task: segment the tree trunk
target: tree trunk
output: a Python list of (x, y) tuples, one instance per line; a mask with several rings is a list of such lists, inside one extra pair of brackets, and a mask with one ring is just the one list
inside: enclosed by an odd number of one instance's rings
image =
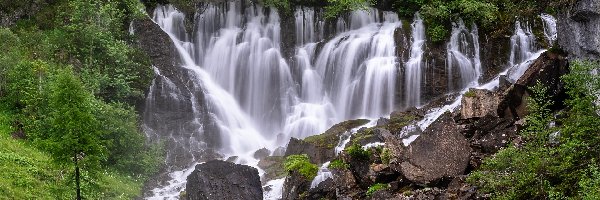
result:
[(80, 173), (78, 163), (78, 159), (76, 155), (75, 162), (76, 184), (76, 193), (77, 197), (76, 198), (77, 200), (81, 200), (80, 183)]

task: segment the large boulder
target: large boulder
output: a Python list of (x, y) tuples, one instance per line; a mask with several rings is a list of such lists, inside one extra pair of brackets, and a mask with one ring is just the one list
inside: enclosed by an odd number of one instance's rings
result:
[(569, 9), (565, 9), (557, 16), (558, 43), (561, 47), (568, 52), (570, 57), (577, 59), (600, 59), (600, 1), (594, 0), (579, 0)]
[(496, 112), (498, 104), (498, 98), (494, 92), (488, 90), (482, 89), (470, 89), (463, 97), (461, 101), (461, 119), (465, 119), (478, 118), (488, 115), (497, 115)]
[(539, 58), (535, 60), (527, 70), (516, 82), (500, 95), (500, 99), (497, 112), (499, 117), (510, 117), (516, 120), (523, 118), (527, 113), (526, 98), (531, 95), (530, 88), (539, 83), (548, 89), (548, 95), (553, 98), (557, 102), (561, 102), (561, 99), (565, 98), (565, 93), (564, 84), (561, 80), (560, 77), (568, 72), (568, 62), (565, 56), (561, 53), (549, 52), (544, 52)]
[(305, 199), (306, 198), (311, 185), (311, 180), (306, 179), (303, 175), (301, 175), (298, 171), (294, 170), (295, 171), (290, 171), (290, 175), (286, 176), (283, 188), (283, 192), (282, 199), (283, 200)]
[(447, 177), (454, 177), (463, 174), (468, 165), (471, 153), (471, 149), (467, 140), (461, 133), (461, 129), (452, 119), (450, 114), (446, 113), (430, 126), (426, 131), (407, 147), (404, 153), (405, 159), (400, 165), (400, 169), (403, 175), (410, 181), (421, 185), (434, 184)]
[(335, 148), (339, 141), (340, 136), (346, 132), (352, 129), (365, 124), (369, 122), (369, 120), (361, 119), (355, 120), (350, 120), (339, 123), (333, 126), (324, 133), (322, 134), (308, 137), (303, 140), (295, 138), (291, 138), (288, 144), (286, 151), (285, 156), (300, 154), (307, 154), (309, 157), (312, 163), (322, 164), (326, 162), (331, 160), (335, 155)]
[(197, 165), (195, 170), (187, 177), (186, 192), (186, 198), (190, 200), (227, 199), (254, 199), (258, 200), (263, 198), (263, 193), (261, 185), (260, 178), (258, 174), (258, 170), (252, 167), (243, 165), (235, 164), (224, 161), (215, 160)]

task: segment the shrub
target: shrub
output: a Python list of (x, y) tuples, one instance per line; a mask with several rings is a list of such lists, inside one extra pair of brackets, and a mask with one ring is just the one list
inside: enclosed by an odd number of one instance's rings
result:
[(352, 145), (346, 149), (346, 152), (353, 158), (361, 160), (365, 160), (367, 161), (369, 160), (371, 155), (370, 151), (366, 150), (365, 150), (358, 144), (354, 144)]
[(302, 175), (305, 179), (311, 180), (315, 177), (317, 176), (318, 168), (316, 165), (310, 162), (308, 155), (304, 154), (300, 155), (292, 155), (288, 156), (284, 162), (284, 167), (286, 171), (296, 171)]
[(333, 169), (348, 169), (349, 167), (349, 165), (343, 161), (339, 159), (338, 159), (331, 161), (331, 162), (328, 168)]

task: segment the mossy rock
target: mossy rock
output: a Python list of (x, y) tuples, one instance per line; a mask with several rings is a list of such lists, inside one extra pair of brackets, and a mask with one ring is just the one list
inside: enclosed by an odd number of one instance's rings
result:
[(265, 182), (276, 179), (283, 178), (287, 175), (287, 173), (284, 168), (283, 163), (285, 159), (285, 157), (281, 156), (269, 156), (260, 160), (258, 164), (258, 167), (265, 171), (265, 175), (263, 176), (261, 181)]
[(319, 135), (316, 135), (305, 138), (304, 141), (312, 144), (318, 147), (328, 149), (334, 149), (337, 144), (339, 140), (340, 135), (352, 129), (363, 125), (369, 122), (369, 120), (363, 119), (357, 119), (355, 120), (350, 120), (339, 123), (333, 126), (325, 132)]

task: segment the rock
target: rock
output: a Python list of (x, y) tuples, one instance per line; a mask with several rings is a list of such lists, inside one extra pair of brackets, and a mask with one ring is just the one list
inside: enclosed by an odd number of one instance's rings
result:
[(309, 189), (309, 190), (306, 196), (306, 199), (336, 199), (336, 186), (332, 178), (329, 178), (324, 181), (318, 184), (318, 186), (314, 188)]
[(426, 131), (407, 147), (404, 154), (405, 159), (400, 165), (400, 169), (403, 175), (409, 180), (417, 184), (425, 185), (438, 182), (447, 177), (454, 177), (463, 174), (468, 165), (471, 152), (467, 139), (460, 133), (461, 131), (457, 124), (452, 121), (450, 114), (446, 113), (430, 126)]
[(558, 44), (561, 48), (569, 53), (569, 57), (576, 59), (600, 59), (600, 32), (600, 1), (594, 0), (579, 0), (570, 8), (564, 9), (557, 17)]
[(388, 183), (396, 180), (401, 174), (397, 172), (392, 170), (388, 165), (384, 164), (371, 164), (367, 175), (372, 182), (377, 183)]
[(229, 162), (235, 163), (236, 161), (239, 157), (237, 156), (231, 156), (227, 158), (226, 161)]
[(195, 170), (190, 175), (187, 179), (186, 190), (187, 199), (191, 200), (204, 199), (256, 199), (258, 200), (263, 198), (263, 193), (258, 170), (249, 166), (234, 164), (229, 162), (214, 160), (201, 164), (197, 165)]
[(259, 159), (259, 160), (268, 156), (271, 154), (271, 151), (265, 148), (262, 148), (256, 151), (255, 152), (253, 156), (255, 157), (253, 158)]
[[(153, 22), (149, 17), (133, 20), (132, 25), (135, 31), (136, 44), (149, 58), (154, 68), (155, 76), (151, 87), (147, 93), (147, 100), (137, 107), (143, 108), (143, 121), (150, 133), (148, 138), (151, 142), (164, 141), (169, 154), (166, 164), (180, 169), (185, 168), (197, 161), (205, 161), (215, 158), (215, 149), (220, 149), (221, 141), (220, 133), (208, 109), (203, 90), (200, 86), (194, 84), (190, 75), (195, 74), (180, 66), (180, 57), (177, 53), (174, 44), (168, 34), (163, 31), (160, 26)], [(179, 142), (184, 140), (187, 142)]]
[(336, 187), (337, 199), (360, 199), (361, 195), (364, 191), (358, 185), (355, 177), (352, 172), (348, 169), (336, 169), (332, 171), (334, 182), (336, 183)]
[(461, 101), (461, 119), (465, 119), (478, 118), (488, 115), (497, 115), (498, 97), (491, 91), (483, 89), (471, 89), (465, 93)]
[(350, 120), (336, 124), (322, 134), (308, 137), (302, 140), (295, 138), (291, 138), (288, 144), (285, 156), (297, 154), (307, 154), (313, 163), (320, 165), (326, 162), (331, 160), (335, 155), (335, 147), (339, 141), (340, 135), (354, 128), (365, 124), (369, 122), (369, 120), (361, 119), (356, 120)]
[(468, 176), (458, 176), (451, 181), (446, 191), (445, 196), (446, 199), (455, 199), (459, 200), (476, 199), (476, 188), (466, 183), (466, 177)]
[(389, 123), (389, 119), (382, 117), (380, 117), (377, 121), (376, 126), (384, 126), (388, 124)]
[(286, 173), (284, 169), (283, 163), (285, 159), (284, 157), (280, 156), (269, 156), (260, 160), (257, 166), (263, 170), (265, 171), (265, 173), (262, 178), (261, 181), (266, 183), (268, 181), (285, 177)]
[(286, 200), (305, 199), (308, 193), (311, 183), (312, 180), (308, 180), (303, 176), (296, 171), (291, 171), (289, 175), (287, 176), (286, 176), (283, 188), (283, 191), (282, 200)]
[(335, 155), (333, 148), (323, 148), (296, 138), (291, 138), (288, 144), (285, 156), (300, 154), (307, 154), (309, 157), (311, 162), (319, 165), (332, 159)]
[(566, 98), (565, 93), (564, 84), (561, 80), (560, 77), (568, 72), (568, 62), (564, 55), (550, 52), (545, 52), (536, 60), (531, 65), (523, 75), (514, 84), (501, 94), (497, 112), (499, 117), (510, 117), (516, 120), (523, 118), (527, 114), (526, 103), (526, 99), (530, 94), (529, 88), (535, 86), (538, 82), (548, 89), (548, 95), (556, 102), (561, 102)]
[(277, 148), (273, 151), (272, 156), (284, 156), (286, 151), (286, 148), (284, 147), (279, 147)]

